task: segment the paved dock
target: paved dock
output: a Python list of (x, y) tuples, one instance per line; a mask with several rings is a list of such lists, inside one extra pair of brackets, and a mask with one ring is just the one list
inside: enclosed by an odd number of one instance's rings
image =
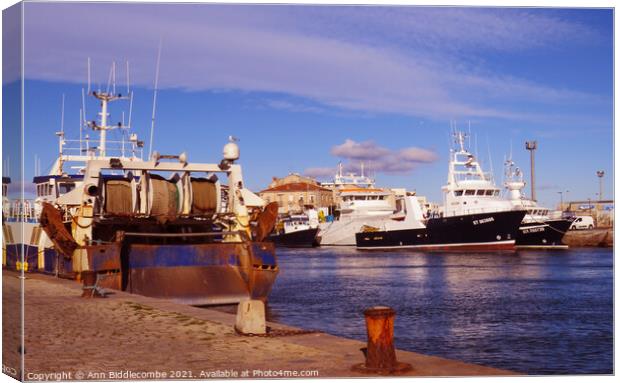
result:
[[(102, 299), (80, 299), (81, 284), (40, 274), (27, 274), (23, 281), (19, 273), (5, 270), (3, 274), (3, 364), (19, 375), (20, 329), (20, 282), (25, 282), (25, 360), (24, 376), (25, 380), (111, 380), (160, 378), (169, 379), (233, 378), (350, 377), (370, 376), (351, 371), (351, 366), (364, 361), (361, 349), (366, 343), (321, 333), (259, 337), (240, 336), (233, 331), (235, 315), (209, 309), (193, 307), (162, 300), (108, 290), (112, 294)], [(508, 376), (512, 372), (399, 350), (396, 355), (399, 361), (409, 363), (415, 368), (405, 376)], [(276, 333), (285, 334), (299, 329), (271, 322), (267, 325)]]

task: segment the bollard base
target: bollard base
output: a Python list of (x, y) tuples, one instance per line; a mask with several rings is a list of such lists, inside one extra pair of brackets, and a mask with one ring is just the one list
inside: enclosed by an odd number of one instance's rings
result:
[(105, 298), (105, 294), (98, 286), (98, 277), (97, 273), (90, 271), (82, 272), (81, 277), (83, 284), (82, 294), (81, 297), (84, 298)]
[(267, 331), (265, 313), (265, 307), (263, 302), (259, 300), (242, 300), (238, 305), (236, 319), (234, 328), (237, 333), (245, 335), (265, 335)]
[(96, 289), (90, 288), (83, 288), (81, 298), (85, 298), (89, 299), (90, 298), (106, 298), (106, 297), (105, 293), (100, 292)]
[(367, 367), (365, 363), (361, 363), (354, 365), (351, 369), (356, 372), (367, 374), (386, 375), (399, 375), (407, 373), (413, 369), (412, 365), (407, 363), (397, 362), (395, 366), (387, 368), (381, 368)]

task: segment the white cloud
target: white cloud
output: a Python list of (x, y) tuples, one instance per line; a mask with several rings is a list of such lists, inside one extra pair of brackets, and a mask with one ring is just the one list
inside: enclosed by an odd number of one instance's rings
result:
[(344, 143), (339, 145), (332, 147), (331, 152), (332, 155), (349, 159), (360, 160), (371, 160), (384, 157), (391, 152), (387, 149), (376, 145), (373, 141), (357, 142), (347, 138)]
[(403, 160), (407, 161), (414, 162), (428, 163), (436, 161), (438, 158), (437, 154), (433, 151), (425, 149), (414, 147), (409, 148), (403, 149), (398, 153), (398, 157)]
[[(82, 82), (86, 79), (86, 56), (93, 57), (93, 82), (106, 84), (110, 60), (130, 60), (132, 69), (132, 82), (142, 86), (152, 86), (157, 48), (160, 36), (163, 41), (160, 86), (180, 88), (191, 91), (224, 89), (228, 90), (274, 92), (305, 98), (322, 105), (359, 111), (395, 113), (439, 119), (470, 117), (535, 118), (540, 116), (494, 106), (496, 101), (509, 106), (514, 100), (535, 101), (542, 104), (591, 101), (599, 99), (588, 94), (548, 87), (500, 73), (492, 73), (452, 58), (475, 57), (476, 50), (494, 49), (511, 50), (553, 45), (559, 42), (590, 38), (593, 32), (582, 26), (532, 11), (467, 8), (227, 6), (191, 4), (124, 4), (26, 3), (26, 77), (35, 79)], [(270, 103), (273, 108), (312, 112), (320, 112), (322, 107), (299, 105), (280, 101)]]
[[(344, 165), (347, 171), (359, 171), (362, 162), (369, 171), (389, 173), (409, 173), (421, 164), (434, 162), (439, 158), (434, 151), (427, 149), (415, 147), (408, 147), (396, 150), (392, 150), (379, 146), (374, 141), (357, 142), (347, 138), (344, 143), (333, 147), (330, 154), (350, 161)], [(313, 173), (318, 173), (313, 168)]]

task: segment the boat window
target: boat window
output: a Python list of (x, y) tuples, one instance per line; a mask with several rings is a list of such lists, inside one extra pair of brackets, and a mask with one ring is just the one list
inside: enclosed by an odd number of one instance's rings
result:
[(478, 190), (477, 193), (477, 195), (481, 196), (485, 194), (485, 190)]
[(491, 189), (487, 190), (486, 191), (486, 195), (488, 196), (492, 196), (493, 194), (493, 190)]
[(465, 193), (465, 195), (475, 195), (475, 190), (466, 190)]
[(62, 195), (67, 193), (71, 191), (75, 188), (75, 184), (71, 183), (61, 183), (59, 186), (59, 193)]
[(494, 193), (495, 196), (499, 196), (500, 191), (499, 190), (495, 190)]
[(385, 200), (385, 196), (379, 196), (378, 199), (381, 200)]
[(355, 196), (355, 200), (364, 200), (366, 199), (365, 196)]
[(455, 196), (462, 196), (463, 192), (463, 190), (455, 190), (454, 192)]

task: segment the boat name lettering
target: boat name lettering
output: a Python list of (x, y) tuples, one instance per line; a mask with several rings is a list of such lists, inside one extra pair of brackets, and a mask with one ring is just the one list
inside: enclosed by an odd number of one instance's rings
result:
[(524, 229), (523, 231), (524, 235), (526, 233), (530, 233), (541, 232), (545, 231), (545, 228), (543, 227), (536, 227), (532, 228)]
[(495, 221), (493, 217), (487, 217), (489, 218), (485, 218), (477, 220), (473, 220), (472, 223), (475, 225), (487, 223)]

